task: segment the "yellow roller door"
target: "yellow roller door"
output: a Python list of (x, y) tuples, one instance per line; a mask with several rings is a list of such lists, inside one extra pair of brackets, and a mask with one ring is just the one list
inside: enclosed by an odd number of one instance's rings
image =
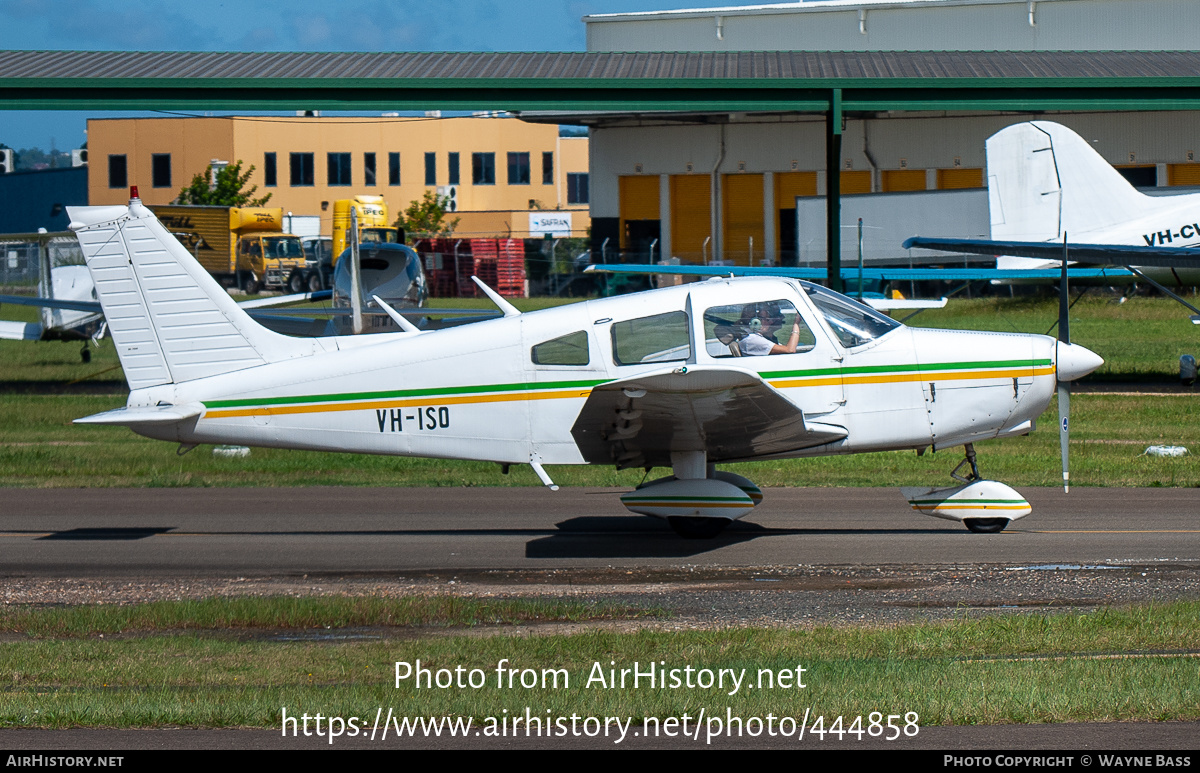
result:
[[(702, 247), (706, 238), (711, 235), (711, 198), (710, 177), (706, 175), (671, 175), (670, 180), (671, 202), (671, 235), (673, 255), (687, 262), (702, 262)], [(707, 249), (708, 258), (713, 257), (711, 241)]]
[(619, 176), (619, 200), (621, 247), (627, 249), (625, 222), (631, 220), (660, 220), (659, 177), (651, 175), (642, 175), (638, 176)]
[(918, 170), (908, 169), (884, 170), (882, 174), (882, 191), (889, 192), (921, 191), (926, 190), (926, 172), (923, 168)]
[(817, 196), (817, 172), (786, 172), (775, 174), (775, 198), (776, 210), (783, 209), (795, 209), (795, 198), (799, 196)]
[(1193, 186), (1200, 185), (1200, 164), (1194, 163), (1186, 163), (1184, 164), (1174, 164), (1168, 165), (1168, 184), (1172, 186)]
[(967, 189), (984, 187), (982, 168), (951, 168), (937, 170), (937, 189)]
[(753, 239), (753, 255), (755, 264), (761, 264), (764, 256), (763, 189), (763, 174), (728, 174), (723, 176), (723, 219), (724, 239), (723, 258), (739, 265), (746, 265), (750, 257), (750, 240)]

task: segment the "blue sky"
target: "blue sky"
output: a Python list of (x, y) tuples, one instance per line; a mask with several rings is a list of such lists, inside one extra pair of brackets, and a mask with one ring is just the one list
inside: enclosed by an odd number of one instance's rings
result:
[[(156, 0), (0, 0), (0, 50), (350, 51), (556, 51), (585, 49), (585, 30), (581, 18), (587, 14), (735, 5), (729, 0), (520, 0), (516, 3), (493, 0), (245, 0), (195, 0), (166, 3)], [(56, 111), (0, 111), (0, 141), (14, 148), (33, 147), (49, 148), (52, 137), (58, 149), (76, 148), (85, 141), (85, 118), (153, 114), (149, 113)]]

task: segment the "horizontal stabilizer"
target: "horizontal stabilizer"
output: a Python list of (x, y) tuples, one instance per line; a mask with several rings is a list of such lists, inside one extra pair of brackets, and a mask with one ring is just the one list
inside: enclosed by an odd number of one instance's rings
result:
[(41, 339), (43, 331), (42, 326), (37, 323), (30, 323), (11, 321), (0, 321), (0, 339), (37, 341)]
[(136, 406), (117, 409), (73, 420), (73, 424), (111, 425), (132, 427), (149, 424), (157, 425), (181, 422), (199, 416), (204, 409), (201, 403), (190, 403), (183, 405)]

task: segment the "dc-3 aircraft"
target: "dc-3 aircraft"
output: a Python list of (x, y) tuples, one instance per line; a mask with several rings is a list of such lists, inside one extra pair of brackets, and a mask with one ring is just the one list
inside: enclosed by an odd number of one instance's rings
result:
[[(997, 256), (997, 275), (1010, 281), (1033, 280), (1039, 270), (1057, 266), (1063, 258), (1064, 240), (1070, 261), (1081, 264), (1125, 267), (1133, 276), (1154, 285), (1196, 313), (1191, 320), (1200, 324), (1200, 310), (1166, 287), (1200, 285), (1200, 193), (1149, 196), (1136, 190), (1082, 138), (1067, 127), (1051, 122), (1031, 121), (1007, 127), (986, 140), (991, 240), (913, 237), (902, 246)], [(1130, 281), (1130, 277), (1105, 276), (1104, 283)], [(1073, 274), (1082, 275), (1088, 270), (1071, 269)]]
[(264, 329), (236, 304), (136, 198), (129, 205), (69, 209), (131, 390), (126, 407), (80, 419), (76, 423), (126, 426), (141, 435), (182, 444), (214, 443), (491, 461), (502, 465), (529, 464), (547, 486), (555, 489), (544, 464), (612, 464), (619, 468), (670, 466), (674, 475), (642, 485), (620, 498), (630, 511), (664, 518), (684, 537), (710, 537), (760, 504), (762, 492), (747, 479), (715, 468), (727, 462), (964, 445), (969, 472), (958, 487), (905, 491), (913, 507), (927, 514), (962, 522), (972, 531), (995, 532), (1031, 510), (1018, 492), (978, 475), (973, 442), (1029, 433), (1060, 382), (1080, 378), (1103, 363), (1092, 351), (1045, 336), (910, 329), (848, 298), (807, 282), (780, 278), (723, 278), (522, 314), (487, 287), (504, 317), (441, 330), (421, 331), (389, 311), (405, 332), (295, 339)]

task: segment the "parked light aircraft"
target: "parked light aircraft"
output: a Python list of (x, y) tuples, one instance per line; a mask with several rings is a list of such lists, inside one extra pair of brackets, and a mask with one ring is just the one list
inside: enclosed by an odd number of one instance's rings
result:
[[(820, 285), (783, 278), (723, 278), (522, 314), (488, 288), (504, 317), (442, 330), (301, 339), (279, 335), (258, 325), (236, 304), (136, 198), (127, 206), (69, 208), (131, 390), (126, 407), (76, 420), (82, 424), (119, 425), (187, 448), (214, 443), (491, 461), (502, 465), (529, 464), (547, 486), (555, 489), (544, 464), (611, 464), (619, 468), (671, 467), (674, 475), (646, 484), (620, 497), (630, 511), (665, 518), (684, 536), (711, 536), (758, 505), (763, 494), (752, 482), (714, 467), (732, 461), (964, 446), (970, 473), (959, 487), (906, 491), (914, 509), (963, 523), (973, 531), (996, 531), (1029, 512), (1029, 504), (1009, 486), (979, 477), (973, 443), (983, 439), (1027, 434), (1060, 382), (1079, 378), (1102, 364), (1093, 352), (1045, 336), (910, 329)], [(787, 353), (751, 356), (764, 347)]]
[[(54, 265), (61, 256), (64, 239), (71, 239), (70, 249), (76, 249), (71, 233), (5, 234), (4, 241), (12, 248), (20, 248), (11, 255), (36, 250), (37, 261), (30, 269), (36, 268), (38, 297), (10, 295), (0, 295), (0, 304), (42, 306), (41, 319), (37, 322), (0, 320), (0, 338), (31, 341), (46, 340), (83, 341), (81, 355), (86, 363), (90, 358), (88, 343), (104, 336), (104, 322), (86, 266), (67, 263)], [(46, 300), (55, 301), (47, 305)]]

